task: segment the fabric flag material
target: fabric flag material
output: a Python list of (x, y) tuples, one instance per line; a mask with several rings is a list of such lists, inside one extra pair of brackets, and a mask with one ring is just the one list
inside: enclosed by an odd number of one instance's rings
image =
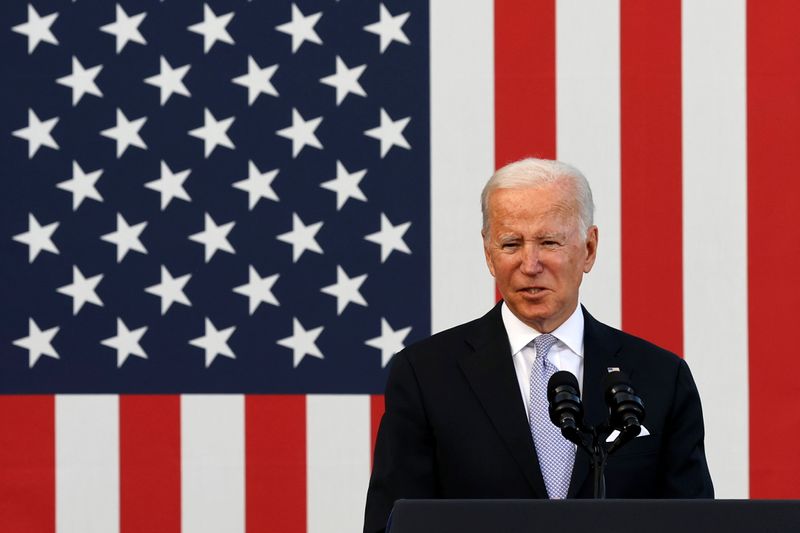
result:
[(792, 447), (799, 417), (791, 307), (800, 291), (791, 267), (800, 257), (792, 214), (800, 186), (791, 171), (800, 131), (799, 7), (788, 0), (474, 0), (338, 0), (91, 3), (41, 0), (0, 5), (0, 177), (0, 299), (5, 310), (0, 328), (0, 523), (9, 531), (64, 532), (360, 531), (375, 431), (383, 409), (381, 393), (392, 354), (414, 340), (484, 314), (496, 297), (481, 251), (478, 194), (494, 168), (527, 155), (562, 158), (584, 171), (594, 189), (600, 238), (598, 262), (582, 286), (582, 301), (597, 318), (662, 345), (686, 358), (699, 385), (705, 414), (707, 456), (719, 498), (794, 498), (800, 463)]
[(3, 178), (0, 300), (6, 310), (1, 327), (0, 523), (8, 531), (350, 531), (360, 529), (374, 432), (389, 360), (404, 344), (430, 334), (430, 278), (429, 31), (427, 3), (336, 2), (126, 2), (102, 4), (79, 2), (5, 2), (2, 7), (1, 170)]

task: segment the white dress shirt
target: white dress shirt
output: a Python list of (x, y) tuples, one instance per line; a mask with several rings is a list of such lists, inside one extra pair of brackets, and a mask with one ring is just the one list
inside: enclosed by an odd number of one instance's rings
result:
[[(566, 370), (575, 375), (582, 393), (584, 362), (583, 354), (584, 348), (583, 338), (584, 328), (584, 319), (580, 304), (578, 304), (575, 311), (564, 323), (551, 333), (558, 341), (550, 350), (547, 356), (548, 360), (559, 370)], [(536, 353), (533, 345), (528, 346), (534, 338), (542, 334), (518, 319), (503, 302), (501, 309), (501, 315), (507, 333), (521, 395), (527, 412), (529, 411), (530, 377)]]

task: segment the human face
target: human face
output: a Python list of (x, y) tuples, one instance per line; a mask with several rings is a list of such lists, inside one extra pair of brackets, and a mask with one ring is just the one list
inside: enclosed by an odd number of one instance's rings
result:
[(549, 333), (561, 325), (577, 309), (578, 291), (584, 274), (590, 271), (595, 261), (598, 234), (596, 225), (589, 228), (585, 237), (581, 233), (577, 204), (571, 185), (567, 182), (558, 182), (534, 188), (495, 189), (488, 199), (488, 227), (484, 235), (484, 248), (487, 264), (491, 273), (495, 278), (498, 289), (509, 308), (520, 320), (542, 333)]

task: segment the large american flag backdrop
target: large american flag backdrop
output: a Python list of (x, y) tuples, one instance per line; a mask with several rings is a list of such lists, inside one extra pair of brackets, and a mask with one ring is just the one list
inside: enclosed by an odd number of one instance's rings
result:
[(800, 364), (794, 330), (800, 283), (792, 270), (800, 259), (800, 231), (795, 221), (800, 185), (794, 170), (800, 129), (800, 5), (791, 0), (457, 0), (138, 1), (106, 2), (38, 0), (0, 3), (0, 178), (0, 280), (0, 529), (15, 532), (338, 532), (359, 530), (387, 367), (393, 353), (414, 340), (484, 313), (496, 297), (480, 251), (478, 194), (495, 167), (523, 156), (557, 157), (581, 167), (594, 187), (600, 236), (599, 262), (583, 284), (582, 301), (597, 317), (684, 355), (695, 373), (704, 404), (709, 462), (720, 498), (796, 498), (800, 459), (793, 446), (800, 431)]

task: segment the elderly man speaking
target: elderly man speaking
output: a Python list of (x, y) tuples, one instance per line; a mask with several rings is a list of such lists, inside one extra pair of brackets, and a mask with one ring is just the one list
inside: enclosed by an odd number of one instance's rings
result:
[(593, 225), (593, 201), (588, 181), (577, 169), (555, 160), (524, 159), (499, 169), (488, 181), (482, 193), (483, 228), (482, 232), (486, 262), (503, 299), (483, 317), (448, 330), (406, 348), (395, 356), (385, 393), (386, 407), (378, 435), (366, 507), (365, 532), (383, 531), (395, 500), (403, 498), (591, 498), (590, 455), (564, 439), (547, 415), (546, 383), (554, 372), (565, 369), (578, 377), (587, 423), (598, 426), (608, 415), (601, 384), (605, 374), (616, 368), (625, 372), (646, 404), (647, 414), (641, 434), (607, 459), (606, 492), (608, 498), (713, 498), (713, 488), (704, 452), (704, 428), (699, 394), (686, 362), (670, 352), (599, 322), (579, 303), (579, 288), (584, 274), (590, 272), (597, 256), (598, 228)]

